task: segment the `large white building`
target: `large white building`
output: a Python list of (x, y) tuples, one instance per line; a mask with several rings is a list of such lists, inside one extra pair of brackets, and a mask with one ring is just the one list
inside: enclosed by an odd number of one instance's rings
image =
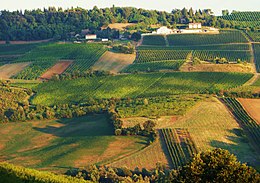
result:
[(202, 27), (201, 23), (189, 23), (189, 29), (201, 29)]
[(173, 32), (173, 30), (168, 28), (165, 26), (161, 27), (156, 31), (156, 34), (172, 34)]

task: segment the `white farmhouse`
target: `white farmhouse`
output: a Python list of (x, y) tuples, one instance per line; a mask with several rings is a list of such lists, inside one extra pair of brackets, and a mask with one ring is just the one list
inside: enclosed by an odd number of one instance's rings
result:
[(173, 32), (173, 30), (168, 28), (165, 26), (161, 27), (156, 31), (156, 34), (172, 34)]
[(189, 23), (189, 29), (201, 29), (202, 27), (201, 23)]
[(87, 34), (85, 37), (86, 40), (93, 40), (97, 39), (97, 35), (95, 34)]

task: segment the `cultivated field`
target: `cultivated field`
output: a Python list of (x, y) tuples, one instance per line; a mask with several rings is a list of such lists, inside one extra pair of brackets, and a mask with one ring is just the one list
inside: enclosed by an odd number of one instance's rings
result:
[(254, 72), (252, 65), (252, 64), (215, 64), (208, 63), (204, 62), (200, 64), (194, 65), (192, 65), (192, 62), (187, 62), (180, 67), (180, 71), (187, 72), (189, 71), (194, 72), (207, 72), (205, 71), (212, 72), (238, 72), (245, 73)]
[(184, 60), (181, 60), (177, 61), (165, 61), (151, 62), (139, 63), (135, 63), (130, 65), (121, 71), (124, 72), (128, 73), (143, 72), (148, 72), (165, 71), (178, 71), (180, 67), (181, 67), (184, 62)]
[(30, 62), (26, 62), (24, 63), (20, 63), (10, 64), (6, 64), (0, 67), (0, 79), (8, 79), (12, 77), (13, 76), (14, 76), (24, 69), (29, 65), (30, 65)]
[(109, 51), (108, 51), (93, 65), (92, 69), (94, 70), (98, 70), (109, 71), (113, 73), (117, 73), (119, 72), (126, 67), (134, 62), (136, 55), (134, 54), (130, 54), (116, 53)]
[(155, 168), (158, 162), (159, 163), (162, 164), (169, 168), (172, 167), (167, 157), (167, 149), (164, 149), (161, 138), (158, 139), (158, 140), (149, 146), (142, 150), (127, 157), (109, 164), (107, 165), (114, 167), (126, 167), (130, 169), (140, 168), (139, 169), (145, 168), (149, 170), (151, 170)]
[(113, 128), (107, 120), (107, 117), (102, 115), (94, 115), (92, 116), (87, 116), (74, 119), (65, 119), (53, 121), (44, 121), (20, 123), (14, 123), (0, 124), (0, 136), (5, 138), (0, 138), (0, 161), (5, 161), (19, 165), (33, 168), (63, 172), (67, 171), (71, 167), (82, 167), (91, 164), (99, 163), (100, 164), (120, 158), (138, 151), (146, 146), (146, 138), (142, 137), (134, 137), (128, 136), (117, 137), (113, 135)]
[(232, 116), (225, 106), (225, 105), (215, 98), (210, 98), (207, 100), (199, 103), (192, 108), (185, 116), (174, 123), (171, 127), (176, 128), (187, 128), (199, 151), (204, 151), (215, 148), (221, 148), (226, 149), (235, 154), (241, 162), (248, 162), (250, 165), (259, 166), (260, 160), (258, 155), (249, 143), (243, 129), (239, 125), (238, 123)]
[(37, 93), (32, 102), (35, 104), (48, 105), (64, 104), (68, 103), (83, 102), (88, 100), (88, 98), (109, 98), (113, 97), (118, 98), (134, 97), (132, 98), (140, 97), (163, 96), (178, 94), (212, 93), (221, 90), (238, 87), (246, 82), (253, 76), (252, 74), (236, 73), (221, 73), (179, 72), (174, 73), (160, 73), (138, 74), (123, 75), (104, 77), (83, 78), (74, 80), (67, 80), (55, 82), (55, 81), (39, 84), (35, 89)]
[(40, 78), (41, 79), (51, 79), (54, 75), (58, 74), (62, 74), (73, 62), (74, 61), (67, 60), (65, 61), (61, 61), (57, 62), (54, 66), (47, 70)]
[(35, 48), (28, 52), (14, 62), (32, 62), (32, 64), (23, 71), (16, 76), (15, 79), (27, 79), (27, 80), (39, 78), (46, 70), (55, 65), (58, 61), (63, 60), (69, 60), (73, 61), (66, 71), (70, 73), (72, 72), (79, 71), (83, 72), (89, 69), (103, 54), (107, 49), (101, 44), (63, 44), (53, 43), (39, 46)]
[(260, 99), (249, 99), (239, 98), (238, 100), (242, 105), (245, 109), (248, 114), (253, 118), (254, 118), (256, 122), (260, 125)]

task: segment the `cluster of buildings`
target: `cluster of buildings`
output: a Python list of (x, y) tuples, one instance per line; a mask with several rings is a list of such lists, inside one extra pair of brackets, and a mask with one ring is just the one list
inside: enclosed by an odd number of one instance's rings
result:
[(155, 31), (151, 33), (154, 34), (180, 34), (180, 33), (184, 34), (187, 33), (185, 34), (198, 33), (207, 33), (214, 32), (218, 33), (218, 29), (211, 27), (203, 29), (201, 23), (189, 23), (188, 25), (188, 29), (171, 29), (165, 26), (161, 27)]

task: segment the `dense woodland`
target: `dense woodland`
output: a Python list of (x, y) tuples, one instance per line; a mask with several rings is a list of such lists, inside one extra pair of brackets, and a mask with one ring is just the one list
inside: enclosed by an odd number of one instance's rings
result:
[(225, 28), (227, 27), (238, 28), (237, 25), (230, 24), (229, 20), (222, 19), (214, 16), (210, 9), (201, 10), (185, 9), (175, 9), (170, 12), (151, 10), (140, 9), (129, 7), (125, 7), (123, 8), (114, 6), (110, 8), (100, 9), (96, 6), (90, 10), (79, 8), (72, 8), (64, 10), (61, 8), (56, 9), (55, 7), (44, 8), (43, 10), (39, 9), (20, 11), (14, 11), (12, 12), (4, 10), (0, 12), (0, 40), (39, 40), (53, 38), (58, 40), (68, 38), (71, 32), (79, 33), (84, 29), (89, 29), (90, 33), (98, 33), (103, 25), (105, 26), (111, 23), (138, 23), (135, 25), (129, 29), (138, 29), (140, 32), (149, 29), (149, 25), (159, 24), (174, 27), (181, 23), (200, 22), (206, 26), (211, 26)]

